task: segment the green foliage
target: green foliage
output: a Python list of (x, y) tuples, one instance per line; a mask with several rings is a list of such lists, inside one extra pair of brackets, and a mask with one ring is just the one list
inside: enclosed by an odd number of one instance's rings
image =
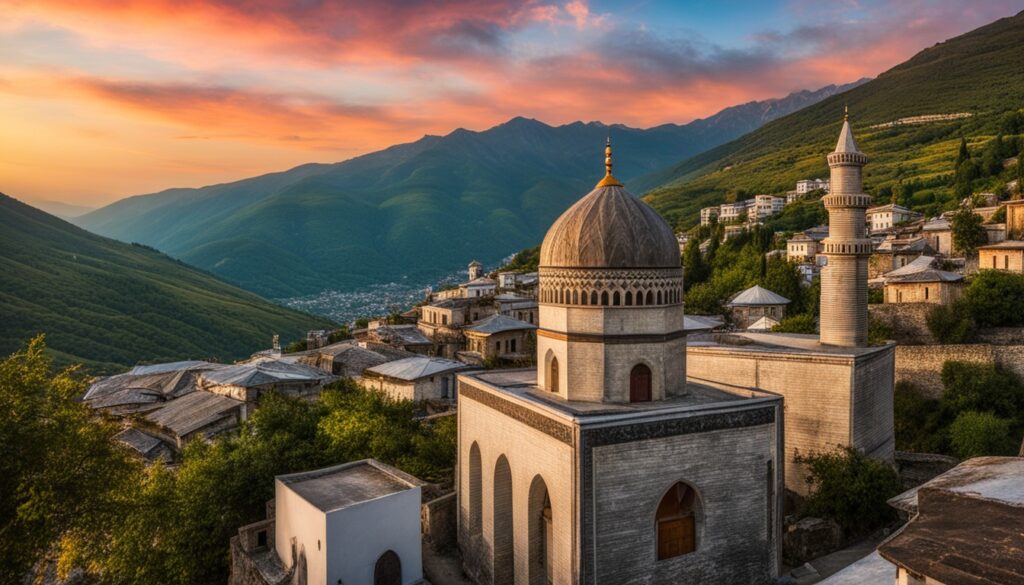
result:
[(866, 533), (883, 526), (895, 518), (895, 511), (887, 504), (887, 500), (901, 491), (898, 475), (894, 469), (884, 463), (867, 457), (858, 450), (848, 447), (840, 447), (834, 451), (797, 455), (796, 462), (805, 466), (808, 472), (807, 480), (810, 490), (803, 512), (808, 515), (830, 518), (837, 522), (848, 535), (857, 535)]
[(118, 430), (114, 425), (92, 419), (89, 409), (78, 400), (87, 386), (85, 379), (73, 368), (51, 375), (51, 361), (46, 357), (43, 337), (38, 337), (0, 363), (0, 443), (6, 451), (0, 459), (0, 557), (0, 583), (21, 583), (27, 570), (56, 539), (67, 532), (92, 530), (94, 515), (107, 511), (109, 502), (126, 486), (123, 480), (133, 467), (127, 455), (115, 446), (112, 437)]
[(1017, 435), (1010, 434), (1013, 424), (1012, 420), (1000, 417), (988, 412), (965, 411), (960, 414), (949, 428), (950, 441), (953, 452), (962, 459), (985, 455), (1016, 455), (1018, 447)]
[(184, 359), (237, 360), (268, 346), (274, 333), (292, 337), (329, 325), (329, 321), (283, 308), (142, 246), (124, 244), (96, 236), (6, 196), (0, 195), (0, 328), (0, 356), (10, 353), (42, 331), (46, 331), (48, 348), (58, 366), (82, 362), (91, 373), (113, 373), (140, 362), (166, 362)]
[(328, 337), (328, 344), (332, 344), (352, 338), (352, 336), (347, 325), (344, 325), (339, 328), (332, 331)]
[(884, 288), (869, 288), (868, 293), (868, 304), (880, 304), (884, 303)]
[(966, 289), (962, 300), (965, 309), (979, 326), (997, 327), (1024, 326), (1024, 313), (1021, 309), (1024, 305), (1024, 275), (996, 270), (982, 270), (973, 277)]
[(534, 272), (538, 270), (540, 250), (540, 245), (522, 250), (513, 256), (512, 260), (497, 269), (498, 272), (510, 271), (511, 272)]
[(926, 323), (929, 330), (939, 343), (948, 344), (956, 344), (969, 343), (974, 337), (976, 325), (965, 304), (961, 302), (957, 302), (951, 305), (939, 305), (930, 310), (926, 316)]
[(950, 224), (952, 236), (952, 241), (954, 248), (964, 254), (973, 254), (979, 245), (987, 241), (982, 218), (967, 207), (960, 207), (950, 219)]
[(785, 257), (775, 256), (767, 261), (764, 276), (759, 280), (761, 286), (792, 301), (787, 308), (788, 314), (792, 315), (801, 313), (805, 310), (803, 278), (795, 263), (788, 261)]
[[(833, 149), (840, 128), (844, 104), (849, 106), (859, 147), (872, 158), (866, 170), (865, 185), (867, 193), (886, 194), (880, 202), (889, 202), (899, 181), (920, 180), (912, 195), (912, 207), (930, 216), (951, 208), (957, 200), (953, 187), (954, 164), (961, 146), (977, 151), (1002, 129), (1006, 136), (1013, 134), (1001, 126), (1009, 111), (1018, 112), (1024, 104), (1024, 69), (1017, 65), (1024, 61), (1024, 45), (1018, 42), (1024, 27), (1024, 14), (996, 22), (930, 48), (860, 86), (769, 123), (739, 139), (683, 161), (646, 194), (646, 198), (675, 225), (684, 226), (696, 223), (700, 208), (722, 202), (727, 193), (742, 190), (753, 193), (778, 193), (791, 189), (796, 180), (828, 175), (825, 155)], [(915, 115), (971, 112), (971, 118), (879, 128), (873, 126)], [(988, 183), (998, 177), (983, 177), (971, 182), (971, 189), (988, 189)], [(1006, 179), (1013, 171), (1001, 171), (998, 179)]]
[(682, 261), (684, 270), (684, 286), (687, 291), (694, 285), (704, 282), (710, 277), (710, 268), (705, 262), (700, 249), (701, 240), (697, 237), (693, 237), (687, 243), (684, 249)]
[(307, 350), (307, 343), (305, 339), (298, 339), (289, 343), (282, 348), (282, 353), (293, 353)]
[(965, 411), (988, 411), (1002, 417), (1015, 418), (1024, 413), (1024, 385), (1014, 376), (991, 365), (954, 361), (948, 361), (943, 365), (942, 378), (945, 389), (943, 396), (943, 409), (953, 417)]
[(824, 193), (820, 191), (813, 191), (802, 198), (786, 205), (781, 213), (767, 218), (764, 225), (767, 230), (779, 232), (797, 232), (828, 223), (828, 216), (821, 197)]
[(868, 329), (868, 343), (873, 346), (885, 344), (893, 335), (891, 327), (885, 322), (879, 319), (873, 318), (869, 318)]
[(797, 314), (785, 318), (772, 328), (773, 332), (810, 334), (817, 333), (817, 326), (814, 316), (807, 314)]
[(894, 407), (895, 437), (897, 450), (914, 452), (935, 453), (945, 452), (946, 430), (943, 423), (939, 400), (925, 396), (919, 389), (909, 382), (901, 381), (896, 384), (894, 396)]

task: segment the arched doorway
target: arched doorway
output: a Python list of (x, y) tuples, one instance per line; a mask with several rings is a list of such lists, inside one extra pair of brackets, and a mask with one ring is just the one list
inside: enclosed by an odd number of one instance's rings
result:
[(532, 481), (528, 497), (528, 549), (529, 585), (547, 585), (553, 582), (553, 547), (552, 510), (548, 490), (542, 477), (538, 475)]
[(549, 349), (548, 358), (548, 363), (546, 375), (546, 386), (548, 391), (556, 393), (559, 391), (559, 365), (557, 359)]
[(494, 473), (493, 516), (493, 581), (495, 585), (514, 584), (514, 574), (513, 518), (512, 497), (512, 477), (510, 467), (506, 457), (502, 454), (496, 463)]
[(379, 557), (375, 565), (374, 574), (374, 585), (402, 585), (402, 581), (401, 562), (397, 554), (393, 550), (388, 550)]
[(650, 369), (645, 364), (638, 364), (631, 370), (630, 377), (630, 402), (643, 402), (652, 400), (652, 377)]
[(697, 544), (697, 525), (699, 509), (699, 499), (694, 488), (683, 482), (677, 482), (668, 491), (659, 503), (656, 514), (656, 548), (657, 560), (665, 560), (695, 551)]

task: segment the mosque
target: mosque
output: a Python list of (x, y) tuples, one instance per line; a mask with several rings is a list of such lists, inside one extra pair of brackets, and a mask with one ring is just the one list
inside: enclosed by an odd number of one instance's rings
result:
[(824, 200), (830, 215), (831, 234), (824, 244), (828, 263), (822, 272), (821, 335), (739, 334), (721, 341), (687, 343), (683, 306), (683, 277), (677, 241), (666, 222), (613, 177), (610, 144), (606, 149), (606, 177), (553, 223), (541, 246), (537, 369), (480, 372), (459, 376), (458, 449), (458, 539), (466, 571), (477, 583), (527, 585), (725, 583), (774, 583), (780, 571), (783, 492), (806, 493), (802, 471), (794, 461), (795, 454), (852, 445), (875, 457), (891, 460), (894, 448), (892, 406), (894, 355), (892, 343), (870, 348), (867, 343), (867, 260), (871, 250), (863, 218), (871, 198), (862, 192), (861, 171), (868, 158), (858, 149), (846, 119), (836, 150), (828, 156), (834, 189)]

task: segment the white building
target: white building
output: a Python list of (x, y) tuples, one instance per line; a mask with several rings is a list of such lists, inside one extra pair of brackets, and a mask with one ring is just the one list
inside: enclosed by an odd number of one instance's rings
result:
[[(362, 460), (319, 470), (279, 476), (275, 480), (275, 514), (272, 546), (283, 568), (294, 577), (291, 581), (310, 585), (363, 584), (413, 585), (422, 582), (421, 529), (420, 525), (421, 481), (392, 467), (373, 460)], [(262, 535), (264, 543), (269, 535)]]
[(762, 195), (755, 196), (755, 207), (758, 220), (777, 214), (782, 211), (786, 202), (785, 198), (771, 195)]
[(712, 218), (718, 218), (720, 213), (720, 206), (715, 206), (713, 207), (708, 207), (702, 208), (700, 213), (701, 225), (710, 225), (712, 222)]
[(384, 392), (394, 399), (419, 401), (426, 400), (455, 400), (455, 381), (456, 373), (471, 368), (466, 363), (436, 357), (416, 356), (385, 363), (365, 369), (361, 380), (365, 387)]
[(739, 220), (742, 217), (750, 218), (750, 214), (755, 209), (756, 201), (753, 199), (727, 204), (720, 205), (719, 222), (730, 222)]
[(796, 192), (799, 196), (815, 190), (824, 190), (826, 193), (830, 191), (830, 179), (823, 179), (817, 178), (815, 179), (809, 179), (801, 180), (796, 183)]
[(897, 204), (890, 204), (871, 208), (866, 211), (867, 222), (870, 232), (876, 232), (893, 227), (898, 224), (920, 218), (919, 214)]

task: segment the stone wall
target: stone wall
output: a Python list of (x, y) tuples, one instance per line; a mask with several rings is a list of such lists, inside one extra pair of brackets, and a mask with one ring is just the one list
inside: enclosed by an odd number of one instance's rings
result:
[(984, 343), (980, 344), (940, 345), (915, 346), (901, 345), (896, 347), (896, 382), (905, 381), (911, 383), (929, 396), (935, 398), (941, 397), (943, 390), (941, 375), (943, 364), (947, 361), (957, 361), (998, 366), (1024, 379), (1024, 345), (996, 345)]
[(893, 340), (900, 344), (918, 345), (935, 343), (935, 339), (931, 334), (927, 326), (926, 317), (929, 311), (933, 309), (935, 305), (922, 303), (908, 303), (904, 304), (872, 304), (868, 306), (870, 318), (883, 323), (890, 328)]
[(421, 507), (421, 524), (424, 537), (427, 543), (433, 550), (441, 552), (454, 547), (456, 543), (457, 519), (457, 492), (451, 492), (447, 494), (423, 503)]

